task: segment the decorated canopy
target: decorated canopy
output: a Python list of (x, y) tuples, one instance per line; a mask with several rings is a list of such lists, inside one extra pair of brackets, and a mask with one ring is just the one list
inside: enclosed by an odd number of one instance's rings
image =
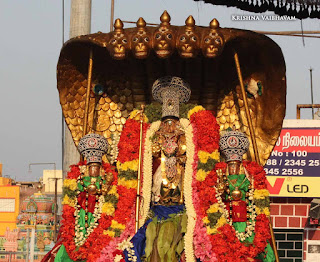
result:
[[(149, 27), (141, 17), (137, 22), (137, 27), (124, 29), (120, 18), (115, 21), (115, 31), (108, 33), (99, 32), (70, 39), (62, 48), (57, 68), (58, 89), (63, 113), (76, 145), (82, 136), (85, 120), (86, 91), (88, 83), (88, 68), (90, 52), (92, 50), (92, 80), (90, 89), (88, 131), (104, 135), (111, 142), (112, 134), (121, 132), (129, 113), (136, 107), (154, 102), (151, 93), (152, 84), (157, 78), (169, 75), (181, 77), (191, 85), (191, 96), (190, 103), (199, 104), (214, 112), (222, 131), (229, 127), (246, 132), (249, 136), (248, 122), (245, 113), (244, 102), (241, 92), (234, 57), (236, 52), (239, 57), (242, 75), (247, 91), (249, 107), (262, 163), (268, 158), (279, 135), (285, 113), (286, 87), (285, 64), (282, 52), (279, 46), (267, 36), (249, 31), (230, 28), (222, 28), (217, 20), (213, 19), (208, 27), (196, 26), (192, 16), (188, 17), (184, 26), (170, 26), (170, 15), (165, 11), (161, 17), (161, 24), (157, 27)], [(253, 152), (252, 147), (248, 157), (252, 158)]]
[(215, 5), (221, 5), (229, 7), (236, 7), (242, 10), (256, 13), (260, 13), (268, 11), (272, 11), (276, 14), (283, 16), (285, 15), (290, 16), (294, 16), (298, 19), (313, 18), (320, 18), (320, 0), (250, 0), (252, 1), (246, 0), (193, 0), (196, 1), (202, 1)]

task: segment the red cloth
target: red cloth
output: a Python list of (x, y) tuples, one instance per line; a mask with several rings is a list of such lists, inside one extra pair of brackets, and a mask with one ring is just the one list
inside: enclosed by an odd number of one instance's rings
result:
[[(88, 212), (94, 213), (96, 199), (96, 195), (89, 195), (88, 198), (88, 204), (87, 209), (88, 207)], [(85, 211), (86, 207), (86, 192), (81, 192), (78, 197), (78, 202), (82, 209), (83, 208)]]
[(232, 218), (233, 222), (246, 222), (247, 220), (247, 204), (245, 201), (239, 200), (237, 201), (232, 201)]

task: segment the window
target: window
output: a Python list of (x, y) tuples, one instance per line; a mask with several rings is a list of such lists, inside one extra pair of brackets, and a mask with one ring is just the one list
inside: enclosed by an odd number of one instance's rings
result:
[(6, 199), (2, 198), (2, 200), (0, 197), (0, 212), (15, 212), (15, 199)]

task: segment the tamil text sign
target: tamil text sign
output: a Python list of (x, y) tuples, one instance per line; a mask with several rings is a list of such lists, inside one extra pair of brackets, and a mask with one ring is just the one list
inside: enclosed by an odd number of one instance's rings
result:
[[(264, 168), (267, 174), (268, 186), (271, 196), (296, 197), (320, 197), (320, 126), (310, 127), (310, 124), (314, 125), (320, 122), (319, 121), (311, 120), (294, 120), (295, 126), (284, 127), (281, 132), (280, 136), (275, 147)], [(306, 126), (306, 121), (311, 123)]]

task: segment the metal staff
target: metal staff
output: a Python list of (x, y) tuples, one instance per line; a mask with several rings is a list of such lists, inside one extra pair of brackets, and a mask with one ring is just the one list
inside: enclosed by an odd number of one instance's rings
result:
[(142, 153), (142, 148), (143, 130), (143, 126), (144, 112), (145, 106), (143, 105), (141, 105), (141, 109), (139, 113), (140, 115), (140, 136), (139, 153), (138, 168), (137, 187), (136, 207), (135, 228), (135, 232), (137, 232), (139, 228), (139, 221), (140, 203), (140, 198), (141, 176), (141, 171)]
[[(238, 76), (239, 80), (245, 108), (245, 111), (248, 122), (250, 133), (251, 140), (253, 145), (255, 162), (256, 161), (260, 166), (260, 159), (259, 157), (257, 144), (252, 122), (248, 105), (246, 92), (244, 87), (242, 75), (239, 60), (238, 55), (235, 51), (234, 56), (234, 58)], [(279, 262), (279, 258), (276, 245), (273, 229), (269, 217), (269, 227), (271, 235), (272, 244), (272, 248), (273, 248), (276, 260), (276, 262)]]

